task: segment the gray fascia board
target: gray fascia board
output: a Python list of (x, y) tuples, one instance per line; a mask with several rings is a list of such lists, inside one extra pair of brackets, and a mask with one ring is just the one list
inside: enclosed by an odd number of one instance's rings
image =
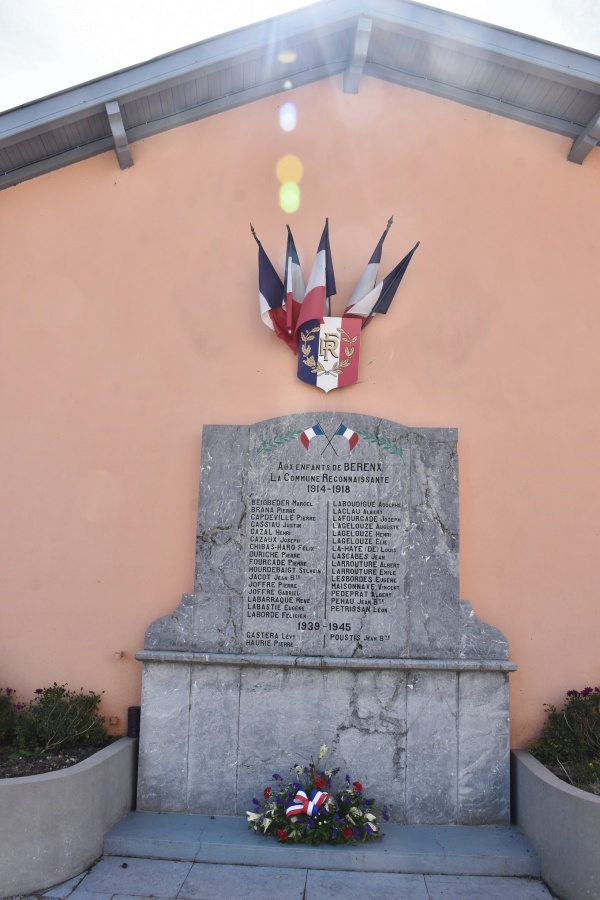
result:
[[(156, 119), (129, 129), (127, 135), (129, 144), (180, 126), (280, 93), (290, 94), (282, 89), (279, 80), (209, 101), (198, 106)], [(110, 150), (114, 150), (114, 143), (111, 136), (14, 170), (0, 177), (0, 190), (10, 187), (22, 182)], [(337, 64), (315, 68), (294, 77), (295, 88), (334, 76), (341, 75), (345, 69), (345, 64)]]
[(335, 1), (332, 6), (347, 7), (343, 16), (336, 12), (315, 24), (308, 15), (310, 8), (253, 25), (199, 43), (111, 75), (106, 76), (0, 114), (0, 147), (17, 136), (21, 139), (104, 110), (105, 103), (115, 99), (122, 103), (154, 91), (169, 87), (186, 80), (195, 73), (210, 71), (211, 65), (221, 68), (233, 59), (253, 52), (264, 53), (264, 47), (270, 43), (274, 29), (278, 42), (304, 34), (318, 39), (319, 35), (351, 27), (356, 16), (348, 13), (347, 4)]
[(44, 159), (23, 167), (18, 168), (0, 176), (0, 190), (13, 186), (36, 177), (68, 166), (74, 163), (93, 157), (109, 150), (114, 151), (114, 144), (111, 136), (64, 152)]
[(371, 0), (363, 9), (363, 15), (372, 18), (377, 25), (385, 28), (393, 24), (398, 29), (408, 29), (414, 38), (415, 32), (434, 36), (451, 48), (460, 49), (459, 45), (473, 48), (507, 65), (512, 61), (513, 67), (538, 75), (545, 69), (547, 78), (551, 72), (554, 80), (591, 91), (600, 92), (600, 57), (558, 45), (452, 13), (434, 9), (404, 0)]
[(535, 126), (574, 139), (580, 132), (580, 128), (574, 123), (514, 106), (509, 103), (491, 98), (418, 76), (389, 69), (369, 63), (365, 68), (364, 74), (398, 85), (422, 91), (433, 95), (515, 120), (525, 124)]
[(107, 101), (126, 102), (149, 92), (172, 86), (214, 65), (220, 68), (233, 58), (253, 52), (262, 52), (275, 38), (280, 41), (303, 35), (318, 40), (320, 35), (355, 25), (361, 15), (372, 18), (379, 27), (401, 30), (423, 39), (428, 35), (454, 49), (474, 50), (502, 63), (539, 75), (552, 73), (556, 80), (600, 94), (600, 58), (575, 51), (449, 13), (403, 0), (373, 0), (366, 6), (341, 0), (327, 1), (215, 37), (9, 111), (0, 115), (0, 147), (17, 138), (21, 139), (102, 111)]

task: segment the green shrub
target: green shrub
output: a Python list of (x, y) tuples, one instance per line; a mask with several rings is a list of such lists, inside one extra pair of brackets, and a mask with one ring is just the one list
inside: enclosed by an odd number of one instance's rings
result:
[(97, 711), (101, 696), (91, 691), (75, 693), (67, 690), (67, 686), (55, 684), (51, 687), (36, 690), (36, 697), (18, 713), (14, 727), (14, 745), (19, 752), (34, 753), (43, 753), (61, 748), (66, 749), (83, 744), (94, 746), (105, 743), (109, 738), (104, 725), (104, 718), (98, 715)]
[(10, 744), (12, 740), (16, 723), (16, 711), (14, 703), (14, 698), (15, 692), (12, 688), (0, 689), (0, 744)]
[(552, 705), (545, 705), (549, 718), (538, 739), (530, 748), (532, 755), (558, 775), (576, 786), (596, 792), (600, 781), (600, 688), (585, 687), (582, 691), (571, 690), (567, 692), (565, 706), (559, 711)]

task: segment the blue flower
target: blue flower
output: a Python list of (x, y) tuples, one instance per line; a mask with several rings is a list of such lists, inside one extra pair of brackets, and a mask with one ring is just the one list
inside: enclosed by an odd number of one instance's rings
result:
[(252, 798), (252, 804), (255, 806), (259, 807), (260, 805), (260, 804), (257, 798)]
[(390, 820), (390, 816), (389, 809), (387, 804), (385, 804), (383, 808), (383, 817), (385, 821), (389, 822)]
[(282, 776), (281, 776), (277, 773), (273, 773), (272, 778), (274, 780), (279, 781), (283, 781)]

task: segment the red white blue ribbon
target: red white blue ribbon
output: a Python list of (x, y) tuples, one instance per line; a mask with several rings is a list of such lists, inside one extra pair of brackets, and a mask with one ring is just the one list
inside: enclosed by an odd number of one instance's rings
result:
[(304, 790), (299, 790), (293, 799), (293, 803), (286, 807), (286, 816), (289, 817), (304, 813), (310, 816), (314, 816), (319, 812), (320, 808), (330, 796), (328, 793), (317, 790), (311, 791), (310, 800)]

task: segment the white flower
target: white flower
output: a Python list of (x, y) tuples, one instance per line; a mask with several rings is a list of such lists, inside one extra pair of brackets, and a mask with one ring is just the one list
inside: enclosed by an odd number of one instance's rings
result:
[(248, 818), (248, 822), (254, 822), (258, 820), (261, 816), (261, 813), (257, 813), (248, 811), (246, 813)]
[(326, 754), (328, 752), (328, 748), (326, 744), (322, 744), (320, 748), (318, 759), (319, 762)]
[(373, 814), (369, 812), (365, 812), (364, 815), (366, 819), (370, 822), (374, 822), (376, 818)]

